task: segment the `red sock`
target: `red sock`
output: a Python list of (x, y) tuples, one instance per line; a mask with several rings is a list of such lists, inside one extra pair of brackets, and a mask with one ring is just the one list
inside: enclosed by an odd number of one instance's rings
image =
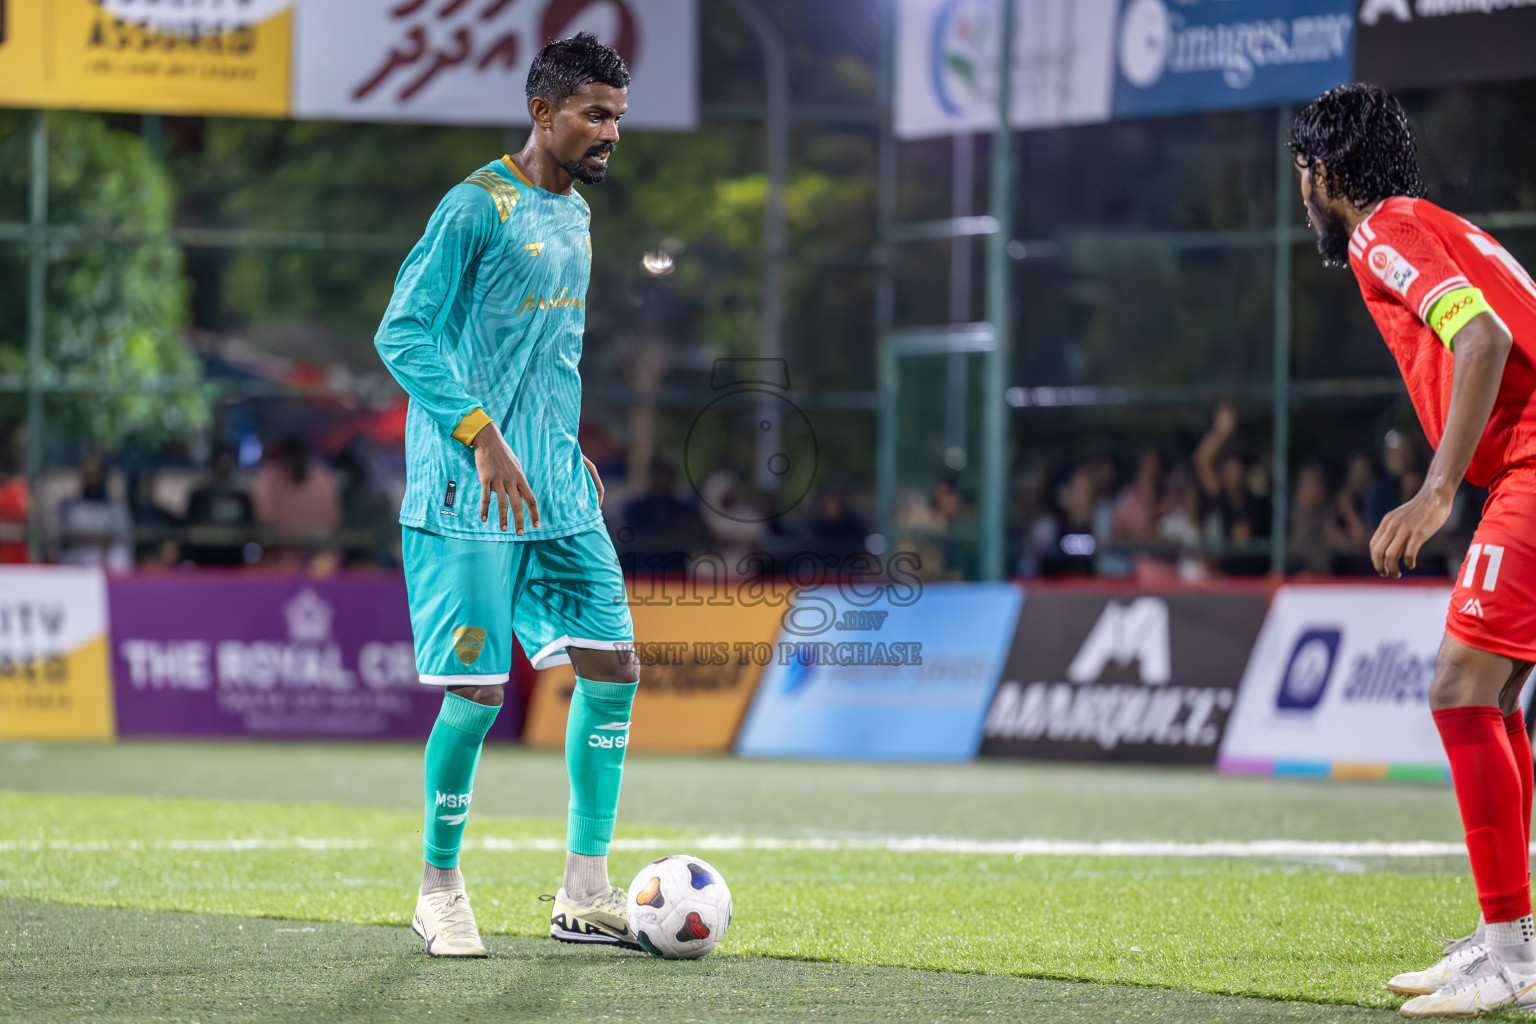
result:
[(1533, 788), (1536, 788), (1536, 778), (1533, 774), (1533, 763), (1531, 743), (1522, 711), (1517, 709), (1514, 713), (1504, 718), (1504, 724), (1521, 785), (1521, 806), (1523, 815), (1524, 833), (1527, 851), (1530, 843)]
[(1471, 706), (1437, 710), (1432, 713), (1450, 762), (1452, 778), (1466, 834), (1469, 858), (1484, 920), (1490, 923), (1512, 921), (1531, 913), (1528, 845), (1519, 806), (1524, 791), (1498, 707)]

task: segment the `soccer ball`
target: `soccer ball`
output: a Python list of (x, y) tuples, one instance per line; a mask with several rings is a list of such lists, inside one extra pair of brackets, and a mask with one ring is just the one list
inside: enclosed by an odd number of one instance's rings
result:
[(702, 957), (714, 949), (723, 938), (731, 923), (732, 903), (730, 891), (720, 872), (700, 858), (687, 855), (674, 855), (657, 860), (642, 869), (629, 887), (628, 916), (630, 927), (640, 945), (654, 955), (669, 959), (692, 959)]

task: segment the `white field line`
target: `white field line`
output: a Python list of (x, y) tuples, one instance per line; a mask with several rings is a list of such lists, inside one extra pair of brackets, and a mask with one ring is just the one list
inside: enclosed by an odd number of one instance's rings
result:
[[(1424, 859), (1465, 856), (1464, 844), (1423, 841), (1329, 841), (1283, 840), (1185, 842), (1163, 841), (980, 840), (933, 836), (874, 838), (782, 838), (718, 835), (686, 839), (624, 838), (613, 840), (612, 849), (623, 852), (738, 851), (781, 853), (804, 852), (879, 852), (909, 854), (957, 854), (1032, 857), (1195, 858), (1271, 859), (1306, 858)], [(404, 844), (363, 838), (256, 837), (200, 840), (132, 841), (102, 840), (89, 841), (53, 840), (0, 841), (0, 852), (66, 852), (70, 853), (152, 851), (235, 853), (257, 851), (302, 851), (355, 850)], [(492, 837), (466, 840), (465, 849), (495, 852), (557, 852), (564, 849), (564, 841), (556, 838), (508, 839)]]

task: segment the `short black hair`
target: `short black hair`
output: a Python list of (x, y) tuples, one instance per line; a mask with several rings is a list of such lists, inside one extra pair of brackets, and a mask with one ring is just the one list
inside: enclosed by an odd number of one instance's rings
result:
[(1379, 87), (1357, 84), (1336, 87), (1301, 109), (1295, 117), (1288, 143), (1298, 166), (1315, 171), (1321, 162), (1329, 173), (1328, 192), (1330, 199), (1342, 197), (1358, 209), (1397, 194), (1419, 198), (1426, 194), (1418, 172), (1414, 132), (1398, 101)]
[(574, 36), (549, 42), (537, 54), (531, 64), (525, 84), (525, 93), (528, 101), (539, 96), (555, 106), (595, 81), (615, 88), (627, 88), (630, 83), (630, 73), (621, 55), (590, 32), (582, 32)]

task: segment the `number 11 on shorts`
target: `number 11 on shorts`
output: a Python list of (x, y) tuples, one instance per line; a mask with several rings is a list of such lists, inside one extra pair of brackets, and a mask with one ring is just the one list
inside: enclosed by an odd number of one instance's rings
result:
[(1472, 544), (1468, 549), (1465, 565), (1465, 570), (1460, 586), (1469, 588), (1473, 586), (1480, 558), (1486, 557), (1486, 569), (1484, 573), (1481, 589), (1486, 592), (1492, 592), (1496, 587), (1505, 547), (1496, 545)]

